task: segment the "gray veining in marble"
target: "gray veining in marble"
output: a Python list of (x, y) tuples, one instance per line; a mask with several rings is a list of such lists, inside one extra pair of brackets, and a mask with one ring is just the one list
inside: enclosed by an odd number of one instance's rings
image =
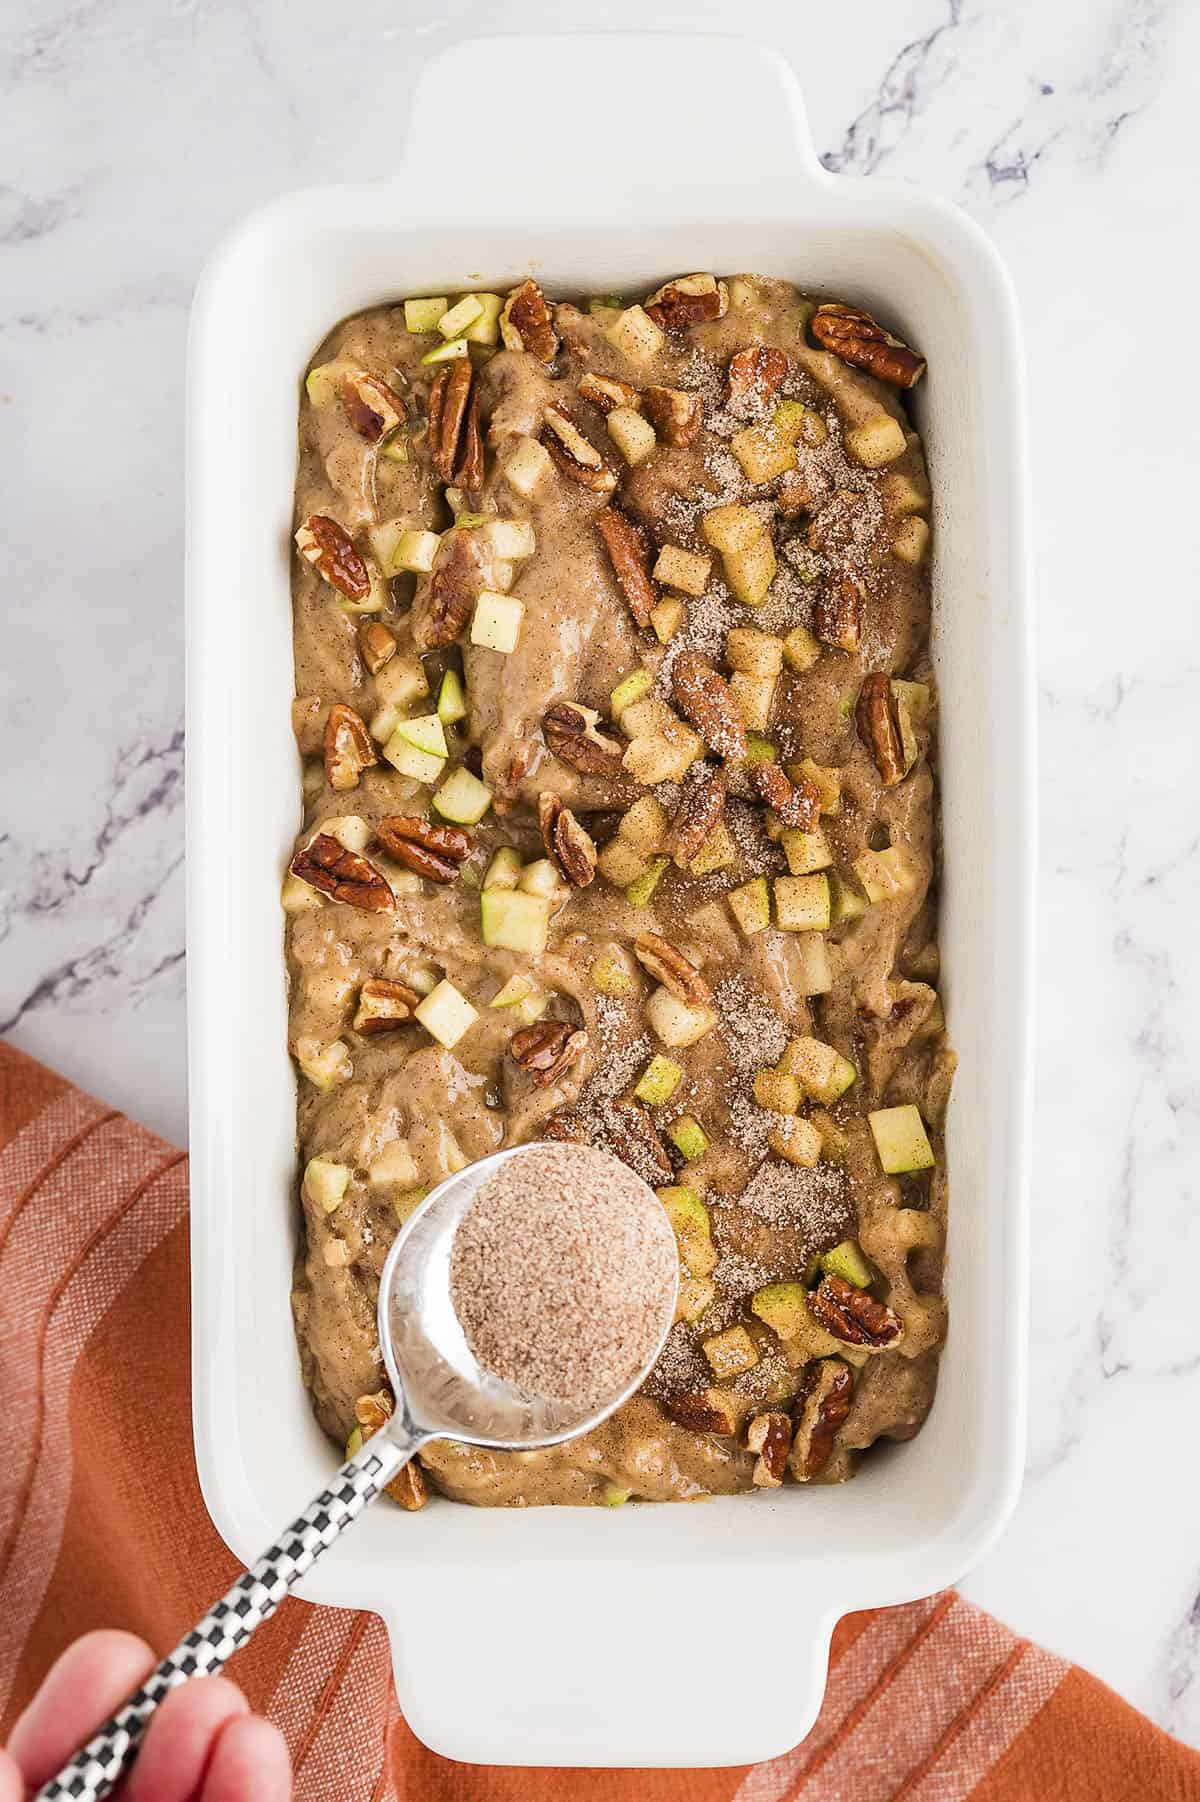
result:
[[(1200, 656), (1195, 621), (1200, 413), (1192, 396), (1188, 319), (1197, 283), (1195, 81), (1200, 59), (1200, 8), (1175, 0), (871, 0), (827, 10), (759, 0), (750, 29), (783, 48), (801, 72), (817, 146), (831, 171), (921, 181), (968, 208), (1000, 245), (1017, 283), (1028, 335), (1037, 541), (1043, 811), (1030, 1478), (1013, 1527), (964, 1588), (1012, 1624), (1090, 1666), (1159, 1721), (1200, 1744), (1199, 1314), (1200, 958), (1194, 899), (1200, 874)], [(572, 9), (539, 0), (507, 5), (361, 0), (352, 14), (305, 0), (30, 0), (0, 21), (0, 486), (5, 552), (0, 839), (0, 1031), (174, 1138), (184, 1134), (181, 621), (182, 370), (188, 299), (205, 256), (238, 216), (285, 188), (387, 167), (415, 73), (432, 50), (478, 29), (559, 28)], [(729, 29), (712, 0), (663, 0), (648, 19), (660, 29)], [(609, 0), (609, 27), (646, 25), (645, 3)]]

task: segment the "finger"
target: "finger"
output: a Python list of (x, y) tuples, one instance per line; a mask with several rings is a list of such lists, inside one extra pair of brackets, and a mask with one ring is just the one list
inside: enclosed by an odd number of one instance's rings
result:
[(60, 1769), (142, 1682), (158, 1662), (149, 1645), (133, 1634), (115, 1630), (101, 1630), (85, 1634), (60, 1656), (14, 1727), (9, 1742), (9, 1752), (19, 1765), (27, 1784), (36, 1789)]
[(248, 1715), (228, 1722), (219, 1734), (200, 1793), (200, 1802), (288, 1802), (292, 1795), (292, 1775), (286, 1745), (279, 1730), (261, 1717)]
[(13, 1759), (5, 1751), (0, 1751), (0, 1802), (21, 1802), (25, 1792), (25, 1787), (21, 1772)]
[(193, 1679), (171, 1693), (153, 1716), (143, 1746), (126, 1784), (126, 1802), (188, 1802), (199, 1789), (220, 1731), (232, 1720), (248, 1713), (248, 1704), (236, 1685), (221, 1677)]

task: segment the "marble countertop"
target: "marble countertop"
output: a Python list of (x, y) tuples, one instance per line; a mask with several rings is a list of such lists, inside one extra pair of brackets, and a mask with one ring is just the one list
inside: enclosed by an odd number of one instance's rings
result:
[[(1193, 228), (1200, 9), (1176, 0), (863, 0), (824, 19), (785, 0), (758, 0), (753, 34), (778, 44), (801, 72), (817, 145), (831, 170), (923, 182), (968, 209), (998, 243), (1016, 280), (1027, 330), (1036, 511), (1042, 799), (1031, 1431), (1027, 1488), (1012, 1526), (963, 1588), (1015, 1627), (1089, 1666), (1158, 1721), (1200, 1745), (1200, 1460), (1195, 1425), (1200, 1405), (1200, 1208), (1200, 953), (1193, 898), (1200, 865), (1196, 506), (1200, 427), (1186, 346), (1200, 260)], [(311, 1), (30, 0), (0, 24), (4, 188), (0, 190), (0, 400), (9, 424), (0, 452), (7, 561), (0, 828), (0, 1031), (175, 1140), (185, 1133), (182, 757), (182, 388), (187, 307), (198, 269), (229, 224), (282, 189), (388, 167), (416, 71), (434, 49), (476, 30), (555, 29), (564, 9), (552, 3), (359, 0), (352, 16)], [(703, 0), (658, 0), (649, 17), (658, 29), (729, 29), (725, 9)], [(645, 4), (608, 0), (607, 27), (645, 25)], [(1164, 389), (1149, 381), (1148, 351), (1166, 350)]]

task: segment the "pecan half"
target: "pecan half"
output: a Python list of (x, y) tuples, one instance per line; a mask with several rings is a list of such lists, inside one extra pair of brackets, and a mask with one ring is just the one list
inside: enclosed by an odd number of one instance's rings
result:
[(730, 1436), (737, 1432), (742, 1410), (737, 1398), (727, 1391), (712, 1386), (705, 1389), (677, 1394), (662, 1403), (664, 1412), (673, 1420), (693, 1432), (707, 1432)]
[(360, 622), (357, 635), (359, 651), (369, 672), (375, 675), (394, 656), (397, 648), (395, 638), (380, 621), (372, 619), (367, 619)]
[(811, 519), (807, 528), (806, 539), (809, 549), (824, 553), (846, 550), (851, 544), (865, 498), (859, 491), (848, 489), (837, 489), (828, 497)]
[(714, 277), (710, 275), (680, 278), (664, 285), (648, 298), (644, 308), (650, 318), (664, 330), (677, 331), (694, 324), (719, 318), (727, 310), (727, 293)]
[(703, 423), (702, 397), (693, 391), (659, 386), (650, 386), (644, 391), (644, 410), (660, 436), (668, 445), (679, 448), (690, 446), (700, 433)]
[(372, 1036), (394, 1030), (411, 1018), (420, 1002), (420, 995), (403, 984), (386, 978), (371, 978), (364, 982), (360, 991), (358, 1004), (352, 1024), (354, 1031), (364, 1036)]
[(696, 729), (710, 750), (728, 761), (743, 762), (747, 756), (747, 745), (744, 725), (729, 686), (707, 660), (695, 652), (686, 652), (675, 659), (672, 670), (672, 685), (674, 697), (681, 710)]
[(629, 383), (614, 378), (601, 376), (593, 372), (589, 372), (580, 378), (577, 388), (580, 397), (589, 402), (606, 415), (619, 407), (641, 409), (641, 396), (638, 390)]
[(856, 651), (861, 641), (865, 597), (861, 586), (853, 576), (845, 575), (833, 585), (824, 588), (813, 609), (814, 632), (821, 640), (847, 652)]
[(887, 332), (865, 311), (842, 304), (827, 303), (818, 307), (811, 321), (812, 334), (819, 344), (847, 363), (866, 370), (879, 379), (897, 387), (911, 389), (926, 370), (926, 361), (900, 339)]
[(470, 836), (458, 827), (435, 824), (422, 817), (391, 815), (380, 820), (375, 829), (374, 845), (407, 868), (436, 882), (447, 883), (454, 881), (458, 873), (458, 866), (470, 856), (473, 846)]
[(731, 403), (743, 402), (749, 399), (769, 400), (779, 390), (788, 372), (788, 358), (781, 349), (764, 345), (755, 345), (738, 352), (731, 357), (727, 370), (728, 398)]
[(598, 1146), (611, 1152), (652, 1187), (672, 1180), (673, 1166), (646, 1110), (636, 1101), (618, 1101), (591, 1108), (586, 1115), (577, 1108), (560, 1109), (543, 1122), (542, 1131), (546, 1138)]
[(565, 808), (559, 795), (549, 792), (539, 794), (539, 824), (545, 849), (566, 880), (576, 888), (587, 887), (592, 881), (596, 871), (597, 853), (595, 843), (570, 809)]
[(645, 629), (649, 624), (651, 612), (658, 600), (658, 591), (651, 575), (652, 547), (646, 530), (615, 506), (608, 506), (595, 515), (595, 523), (607, 550), (618, 584), (638, 626)]
[(705, 980), (683, 952), (656, 933), (645, 930), (634, 939), (633, 948), (636, 957), (649, 974), (679, 1000), (692, 1007), (711, 1006), (712, 996)]
[(776, 762), (764, 762), (753, 765), (750, 772), (754, 787), (767, 806), (774, 811), (784, 826), (804, 832), (814, 832), (818, 826), (820, 811), (820, 792), (810, 779), (802, 778), (794, 784)]
[(300, 555), (313, 566), (321, 577), (349, 599), (364, 600), (370, 591), (370, 579), (366, 564), (347, 533), (339, 523), (325, 515), (312, 514), (302, 523), (295, 535), (295, 542)]
[(355, 431), (372, 443), (377, 443), (396, 428), (406, 416), (405, 402), (383, 381), (365, 370), (351, 370), (344, 375), (339, 386), (339, 395), (348, 421)]
[(870, 751), (878, 772), (886, 786), (894, 786), (904, 778), (905, 762), (899, 718), (890, 678), (885, 672), (873, 672), (865, 677), (860, 689), (855, 710), (856, 725), (860, 738)]
[(479, 488), (483, 475), (482, 440), (480, 435), (478, 382), (468, 358), (461, 358), (439, 367), (431, 385), (428, 402), (430, 458), (436, 473), (445, 484), (455, 483), (469, 489)]
[(727, 778), (723, 768), (704, 762), (693, 766), (685, 780), (679, 805), (663, 842), (662, 851), (681, 869), (687, 868), (696, 856), (722, 816), (727, 792)]
[(323, 749), (325, 772), (330, 787), (339, 792), (356, 787), (362, 771), (378, 763), (378, 757), (368, 729), (358, 713), (345, 704), (335, 703), (330, 709), (324, 730)]
[[(405, 1511), (416, 1511), (423, 1507), (427, 1499), (427, 1488), (422, 1471), (413, 1459), (386, 1487), (386, 1491)], [(394, 1406), (391, 1395), (385, 1390), (376, 1394), (360, 1397), (355, 1404), (355, 1417), (364, 1441), (370, 1438), (384, 1426), (393, 1413)]]
[(559, 341), (542, 288), (534, 279), (528, 279), (510, 294), (501, 313), (500, 326), (503, 341), (508, 349), (524, 350), (544, 364), (549, 364), (557, 353)]
[(581, 773), (617, 778), (621, 776), (625, 743), (594, 711), (575, 703), (558, 702), (543, 715), (542, 728), (546, 743), (553, 754)]
[(611, 493), (616, 484), (616, 476), (564, 407), (555, 402), (544, 409), (541, 441), (554, 460), (567, 475), (593, 493)]
[(835, 1337), (846, 1343), (860, 1346), (869, 1351), (880, 1351), (894, 1346), (902, 1338), (903, 1328), (900, 1319), (892, 1310), (840, 1276), (831, 1274), (823, 1277), (818, 1287), (809, 1294), (808, 1305), (813, 1317)]
[(427, 605), (418, 641), (422, 649), (437, 649), (453, 643), (461, 633), (470, 618), (479, 595), (485, 584), (477, 550), (466, 532), (452, 530), (443, 534), (429, 579)]
[(579, 1060), (586, 1048), (587, 1040), (586, 1032), (562, 1021), (542, 1021), (521, 1029), (513, 1035), (508, 1047), (509, 1053), (515, 1063), (530, 1076), (537, 1086), (544, 1087), (555, 1081)]
[(811, 1480), (823, 1467), (831, 1454), (836, 1435), (848, 1415), (853, 1391), (853, 1378), (849, 1367), (837, 1357), (818, 1360), (808, 1393), (793, 1408), (794, 1434), (789, 1467), (794, 1478), (801, 1482)]
[(385, 912), (394, 910), (395, 898), (391, 888), (381, 873), (361, 855), (349, 851), (332, 835), (318, 833), (309, 844), (296, 853), (291, 864), (291, 872), (312, 887), (336, 900), (366, 911)]
[(780, 1487), (782, 1483), (792, 1439), (792, 1425), (787, 1413), (769, 1411), (755, 1416), (748, 1425), (746, 1438), (747, 1448), (758, 1455), (752, 1479), (757, 1487)]

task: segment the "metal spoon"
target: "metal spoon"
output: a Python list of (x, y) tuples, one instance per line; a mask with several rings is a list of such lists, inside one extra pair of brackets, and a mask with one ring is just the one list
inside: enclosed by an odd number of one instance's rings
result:
[(216, 1674), (278, 1606), (294, 1584), (415, 1455), (433, 1439), (447, 1437), (490, 1449), (521, 1450), (550, 1446), (585, 1433), (602, 1423), (637, 1389), (660, 1352), (673, 1319), (676, 1296), (665, 1299), (661, 1331), (651, 1356), (628, 1384), (591, 1413), (558, 1401), (525, 1398), (479, 1366), (466, 1342), (450, 1298), (450, 1249), (458, 1226), (482, 1181), (501, 1165), (536, 1149), (521, 1145), (483, 1159), (435, 1187), (400, 1232), (389, 1253), (381, 1277), (378, 1306), (378, 1339), (397, 1406), (386, 1427), (361, 1445), (306, 1508), (188, 1634), (104, 1726), (37, 1795), (36, 1802), (94, 1802), (108, 1794), (132, 1764), (153, 1713), (172, 1689), (191, 1677)]

